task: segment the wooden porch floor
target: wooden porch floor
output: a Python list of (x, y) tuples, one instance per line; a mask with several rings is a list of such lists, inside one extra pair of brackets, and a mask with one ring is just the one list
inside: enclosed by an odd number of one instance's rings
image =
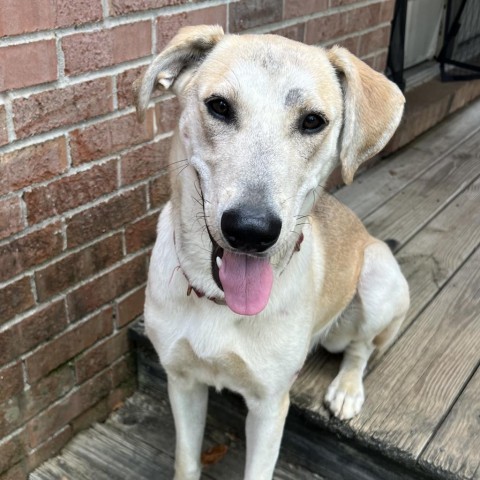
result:
[[(480, 247), (480, 100), (423, 135), (393, 158), (359, 176), (352, 186), (338, 191), (336, 196), (360, 216), (371, 233), (379, 238), (396, 240), (399, 244), (396, 254), (410, 285), (412, 305), (397, 342), (383, 356), (371, 360), (365, 379), (366, 402), (360, 415), (351, 421), (343, 422), (331, 418), (323, 405), (323, 398), (328, 385), (337, 374), (340, 358), (320, 350), (309, 358), (292, 391), (292, 413), (302, 417), (310, 430), (334, 433), (332, 451), (344, 442), (352, 442), (357, 446), (343, 451), (363, 451), (362, 459), (378, 456), (397, 465), (395, 473), (373, 468), (362, 474), (343, 473), (342, 468), (350, 461), (347, 453), (328, 472), (320, 466), (330, 462), (324, 458), (304, 461), (296, 454), (298, 464), (293, 466), (281, 456), (276, 479), (374, 479), (403, 478), (480, 479)], [(46, 463), (31, 476), (31, 480), (73, 479), (162, 479), (172, 477), (173, 429), (171, 417), (164, 399), (152, 401), (142, 393), (138, 393), (104, 425), (98, 425), (74, 439), (64, 450), (62, 455)], [(209, 421), (208, 442), (234, 445), (220, 463), (207, 470), (204, 479), (242, 478), (244, 443), (221, 422)], [(123, 473), (118, 474), (117, 464), (123, 468)], [(284, 440), (288, 443), (289, 424)], [(132, 427), (141, 423), (142, 429)]]

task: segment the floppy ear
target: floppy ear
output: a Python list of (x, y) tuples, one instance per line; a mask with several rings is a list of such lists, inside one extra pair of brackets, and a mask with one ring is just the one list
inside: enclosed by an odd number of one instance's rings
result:
[(346, 184), (350, 184), (357, 169), (365, 161), (381, 151), (393, 135), (402, 117), (405, 99), (400, 89), (383, 75), (374, 70), (347, 50), (341, 47), (336, 46), (327, 51), (328, 58), (341, 77), (344, 100), (344, 110), (343, 127), (340, 144), (340, 157), (343, 179)]
[(166, 90), (173, 87), (174, 93), (178, 94), (185, 82), (178, 86), (175, 83), (182, 71), (201, 62), (212, 48), (220, 41), (224, 34), (222, 27), (218, 26), (203, 25), (182, 28), (161, 53), (155, 58), (142, 77), (134, 82), (133, 87), (136, 103), (138, 121), (143, 121), (148, 103), (154, 87), (162, 87)]

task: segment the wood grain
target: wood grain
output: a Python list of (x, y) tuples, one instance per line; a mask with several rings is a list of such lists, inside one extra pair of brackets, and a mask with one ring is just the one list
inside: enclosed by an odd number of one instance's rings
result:
[(372, 374), (366, 378), (365, 383), (368, 399), (360, 415), (351, 422), (351, 427), (369, 443), (380, 445), (393, 455), (398, 455), (406, 459), (416, 460), (452, 406), (480, 361), (480, 323), (477, 318), (480, 305), (480, 249), (478, 249), (463, 267), (449, 282), (399, 341), (395, 344)]
[(480, 132), (471, 137), (454, 152), (435, 164), (419, 177), (409, 184), (397, 194), (364, 219), (364, 224), (372, 235), (384, 239), (393, 238), (403, 245), (418, 232), (440, 211), (480, 175), (480, 163), (479, 159), (480, 143)]
[(401, 329), (401, 333), (412, 323), (429, 302), (446, 283), (455, 272), (480, 244), (480, 179), (477, 179), (431, 221), (397, 253), (396, 257), (409, 284), (411, 299), (411, 306), (406, 319)]
[(430, 442), (420, 458), (421, 465), (426, 469), (436, 472), (443, 472), (453, 478), (469, 479), (478, 478), (480, 466), (480, 368), (475, 373), (441, 427)]
[(477, 101), (440, 124), (420, 137), (403, 149), (356, 178), (353, 184), (336, 192), (335, 196), (341, 201), (350, 207), (360, 218), (364, 218), (395, 195), (413, 180), (417, 178), (433, 165), (452, 153), (464, 142), (478, 131), (480, 127), (480, 101)]

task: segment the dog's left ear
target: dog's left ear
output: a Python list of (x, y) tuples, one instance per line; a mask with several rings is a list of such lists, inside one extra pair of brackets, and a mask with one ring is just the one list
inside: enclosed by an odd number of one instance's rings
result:
[(340, 144), (340, 157), (343, 179), (346, 184), (350, 184), (358, 167), (365, 161), (381, 151), (393, 135), (402, 117), (405, 99), (400, 89), (383, 75), (377, 72), (344, 48), (336, 46), (327, 51), (328, 58), (338, 73), (341, 79), (344, 98), (343, 128)]
[(166, 90), (172, 88), (175, 94), (179, 94), (186, 81), (180, 81), (180, 76), (191, 67), (199, 64), (222, 38), (224, 34), (222, 27), (207, 25), (183, 27), (168, 44), (164, 50), (155, 58), (142, 77), (134, 82), (133, 87), (136, 103), (138, 121), (143, 121), (148, 103), (154, 87), (160, 87)]

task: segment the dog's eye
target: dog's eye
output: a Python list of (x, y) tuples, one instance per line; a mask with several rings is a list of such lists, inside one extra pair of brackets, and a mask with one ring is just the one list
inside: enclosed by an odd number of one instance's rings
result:
[(322, 116), (318, 114), (314, 113), (308, 113), (303, 119), (301, 126), (301, 130), (305, 133), (316, 133), (322, 130), (327, 124), (326, 119)]
[(206, 105), (209, 112), (212, 116), (221, 120), (227, 121), (231, 120), (232, 116), (232, 112), (231, 108), (226, 100), (222, 98), (213, 98), (206, 101)]

